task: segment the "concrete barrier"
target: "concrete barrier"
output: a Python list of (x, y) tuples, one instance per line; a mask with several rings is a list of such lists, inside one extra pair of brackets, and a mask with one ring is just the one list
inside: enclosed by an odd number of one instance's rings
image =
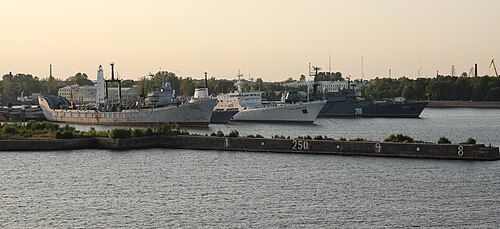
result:
[(92, 138), (50, 140), (0, 140), (0, 151), (41, 151), (64, 150), (93, 149), (123, 150), (157, 148), (182, 149), (209, 150), (237, 151), (260, 152), (289, 153), (318, 154), (347, 155), (395, 157), (428, 158), (472, 160), (500, 160), (499, 147), (487, 147), (481, 144), (444, 144), (422, 143), (398, 143), (376, 142), (318, 140), (286, 139), (243, 138), (196, 136), (182, 136), (154, 136), (123, 139)]

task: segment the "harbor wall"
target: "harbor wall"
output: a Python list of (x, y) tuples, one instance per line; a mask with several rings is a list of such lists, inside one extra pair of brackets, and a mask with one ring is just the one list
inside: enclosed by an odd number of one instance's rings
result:
[(319, 154), (344, 155), (372, 156), (395, 157), (426, 158), (471, 160), (500, 160), (499, 147), (487, 147), (483, 145), (455, 144), (409, 143), (366, 142), (356, 141), (306, 140), (298, 139), (277, 139), (232, 137), (186, 136), (156, 136), (120, 139), (98, 138), (65, 139), (57, 140), (0, 140), (0, 151), (43, 151), (66, 150), (95, 149), (120, 150), (160, 148), (177, 149), (211, 150), (230, 151), (261, 152), (284, 153)]
[(100, 148), (95, 138), (80, 138), (78, 139), (38, 139), (34, 140), (30, 139), (22, 140), (0, 140), (0, 151), (53, 151), (69, 150), (90, 149), (96, 149)]

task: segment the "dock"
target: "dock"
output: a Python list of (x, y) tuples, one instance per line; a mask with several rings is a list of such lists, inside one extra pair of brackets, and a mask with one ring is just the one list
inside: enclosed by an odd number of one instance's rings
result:
[(393, 157), (420, 158), (469, 160), (485, 161), (500, 160), (500, 152), (498, 147), (487, 146), (483, 144), (446, 144), (424, 143), (400, 143), (388, 142), (354, 141), (316, 140), (292, 139), (275, 139), (263, 138), (199, 136), (179, 135), (177, 136), (152, 136), (120, 139), (102, 138), (93, 138), (30, 140), (0, 140), (0, 151), (49, 151), (93, 149), (104, 150), (118, 150), (149, 149), (153, 148), (231, 151), (303, 154), (316, 154), (362, 156)]

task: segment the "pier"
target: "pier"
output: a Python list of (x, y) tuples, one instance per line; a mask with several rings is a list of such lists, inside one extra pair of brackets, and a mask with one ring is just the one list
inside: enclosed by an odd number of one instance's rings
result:
[(281, 139), (233, 137), (191, 136), (185, 135), (175, 136), (157, 136), (137, 137), (121, 139), (99, 138), (58, 139), (50, 140), (0, 140), (0, 151), (46, 151), (91, 149), (114, 150), (144, 149), (153, 148), (178, 149), (209, 150), (255, 152), (282, 153), (316, 154), (362, 156), (395, 157), (470, 160), (486, 161), (491, 160), (500, 160), (500, 152), (498, 147), (486, 146), (482, 144), (445, 144), (423, 143), (400, 143), (386, 142), (352, 141), (315, 140), (293, 139)]

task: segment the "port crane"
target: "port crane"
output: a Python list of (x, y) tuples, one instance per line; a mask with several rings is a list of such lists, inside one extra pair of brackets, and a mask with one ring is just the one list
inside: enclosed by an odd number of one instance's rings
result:
[(495, 64), (494, 59), (492, 59), (489, 67), (491, 68), (492, 66), (495, 72), (495, 76), (498, 77), (498, 74), (497, 69)]

